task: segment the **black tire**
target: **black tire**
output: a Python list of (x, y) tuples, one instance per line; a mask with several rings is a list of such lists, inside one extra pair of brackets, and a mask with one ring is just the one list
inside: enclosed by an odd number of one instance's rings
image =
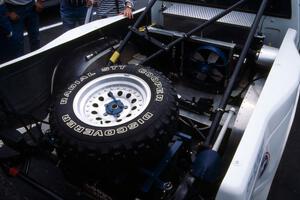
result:
[[(95, 72), (88, 73), (83, 81), (82, 76), (72, 83), (57, 99), (50, 117), (51, 128), (60, 140), (63, 150), (74, 154), (74, 150), (79, 155), (84, 155), (102, 157), (106, 155), (111, 158), (117, 156), (135, 155), (146, 150), (158, 150), (159, 147), (164, 146), (166, 147), (176, 129), (176, 123), (178, 112), (176, 98), (176, 94), (169, 80), (161, 73), (147, 67), (130, 65), (119, 65), (108, 68), (102, 68)], [(79, 119), (74, 112), (73, 107), (73, 102), (77, 92), (89, 82), (105, 75), (117, 74), (124, 73), (139, 77), (147, 83), (151, 91), (151, 98), (150, 102), (143, 112), (129, 122), (111, 127), (102, 127), (92, 126)], [(76, 127), (82, 127), (81, 134), (75, 131)], [(134, 123), (136, 127), (132, 129), (128, 128)], [(76, 124), (70, 128), (70, 122)], [(87, 129), (91, 132), (83, 134)], [(123, 127), (127, 131), (120, 131)], [(75, 83), (76, 87), (69, 87), (74, 85)]]

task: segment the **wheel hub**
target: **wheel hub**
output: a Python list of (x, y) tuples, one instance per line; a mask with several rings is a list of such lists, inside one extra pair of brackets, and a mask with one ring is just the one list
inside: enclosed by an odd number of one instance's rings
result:
[(119, 117), (122, 112), (124, 108), (124, 104), (119, 100), (114, 100), (112, 101), (105, 106), (106, 112), (109, 115), (113, 115), (115, 117)]
[(134, 75), (123, 73), (118, 73), (116, 74), (112, 74), (99, 77), (91, 81), (81, 88), (75, 96), (73, 103), (74, 114), (81, 120), (87, 124), (99, 127), (109, 127), (123, 124), (133, 119), (142, 113), (148, 105), (151, 99), (151, 91), (149, 85), (142, 79)]

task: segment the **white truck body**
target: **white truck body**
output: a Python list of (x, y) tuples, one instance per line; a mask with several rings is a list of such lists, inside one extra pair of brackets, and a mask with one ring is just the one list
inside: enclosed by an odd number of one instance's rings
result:
[[(296, 110), (299, 94), (300, 70), (300, 59), (297, 47), (297, 31), (289, 29), (283, 42), (280, 48), (279, 53), (274, 63), (265, 85), (252, 115), (233, 159), (218, 192), (217, 199), (226, 199), (230, 200), (239, 199), (266, 199), (282, 155), (292, 125)], [(260, 173), (264, 165), (264, 156), (268, 154), (267, 166), (261, 177)]]
[[(217, 194), (216, 199), (221, 200), (231, 200), (266, 199), (286, 144), (294, 118), (298, 102), (300, 81), (300, 57), (298, 52), (300, 45), (299, 41), (300, 19), (300, 0), (292, 0), (292, 17), (288, 19), (268, 16), (264, 17), (261, 23), (261, 30), (266, 36), (266, 44), (279, 48), (279, 52), (272, 67), (249, 122), (236, 151), (226, 174), (221, 184)], [(67, 32), (40, 49), (16, 59), (0, 65), (0, 70), (7, 69), (13, 65), (34, 56), (38, 57), (39, 55), (56, 47), (66, 44), (71, 41), (124, 19), (123, 15), (95, 21)], [(135, 13), (141, 13), (143, 9), (135, 11)], [(153, 19), (158, 19), (153, 12)]]

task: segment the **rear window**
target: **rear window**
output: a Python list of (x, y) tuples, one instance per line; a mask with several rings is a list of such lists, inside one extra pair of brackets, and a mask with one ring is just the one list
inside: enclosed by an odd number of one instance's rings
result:
[[(285, 18), (291, 18), (291, 0), (269, 0), (268, 6), (265, 14), (268, 15)], [(223, 8), (229, 7), (229, 6), (234, 4), (235, 3), (239, 1), (237, 0), (168, 0), (170, 1), (177, 2), (194, 4), (208, 6)], [(260, 0), (250, 0), (240, 9), (247, 12), (253, 12), (255, 13), (258, 9), (262, 1)]]

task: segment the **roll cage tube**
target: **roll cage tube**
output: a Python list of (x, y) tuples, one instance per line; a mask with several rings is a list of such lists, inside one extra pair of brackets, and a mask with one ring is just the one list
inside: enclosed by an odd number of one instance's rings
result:
[(267, 5), (268, 1), (269, 0), (262, 0), (262, 2), (259, 9), (252, 26), (249, 34), (238, 61), (235, 67), (232, 75), (226, 88), (220, 104), (216, 111), (216, 113), (213, 119), (211, 127), (210, 127), (208, 135), (205, 141), (205, 146), (209, 147), (213, 142), (214, 138), (216, 135), (217, 128), (218, 128), (227, 104), (230, 96), (233, 90), (234, 85), (242, 67), (245, 59), (247, 55), (252, 42), (257, 29), (259, 24)]
[[(184, 40), (188, 38), (194, 33), (201, 30), (214, 23), (218, 20), (234, 10), (235, 9), (248, 1), (249, 0), (241, 0), (236, 3), (230, 7), (218, 14), (214, 17), (200, 25), (184, 35), (184, 36), (177, 39), (167, 45), (163, 45), (161, 46), (165, 48), (162, 48), (158, 51), (150, 56), (145, 60), (140, 64), (143, 64), (163, 53), (169, 51), (170, 48)], [(144, 11), (139, 17), (127, 34), (116, 51), (114, 51), (114, 52), (110, 58), (108, 63), (107, 66), (110, 66), (118, 61), (121, 53), (133, 34), (135, 29), (137, 29), (140, 24), (144, 18), (156, 2), (158, 0), (151, 0)]]

